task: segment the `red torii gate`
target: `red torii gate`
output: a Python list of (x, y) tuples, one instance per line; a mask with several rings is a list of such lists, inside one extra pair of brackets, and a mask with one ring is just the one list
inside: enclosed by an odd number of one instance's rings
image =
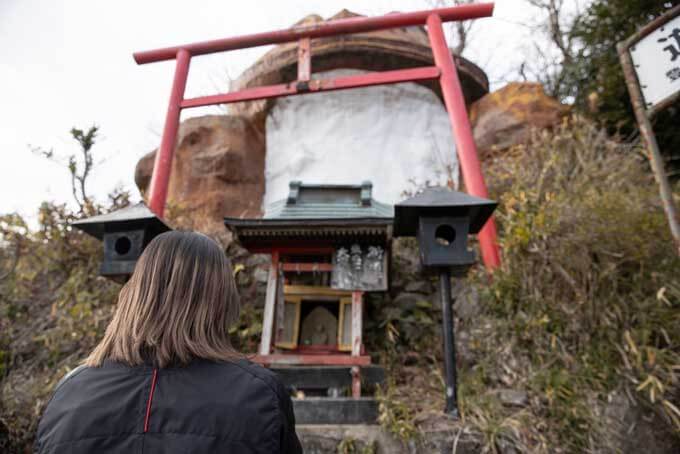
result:
[[(492, 16), (494, 3), (484, 3), (406, 13), (393, 13), (376, 17), (357, 17), (301, 26), (275, 31), (209, 41), (134, 53), (134, 59), (139, 65), (176, 59), (175, 73), (160, 148), (156, 156), (150, 185), (149, 208), (162, 219), (166, 201), (169, 181), (181, 110), (187, 108), (247, 101), (378, 85), (438, 79), (450, 121), (466, 188), (470, 194), (484, 198), (488, 195), (470, 125), (460, 81), (442, 27), (443, 22), (457, 21)], [(435, 65), (427, 67), (380, 72), (329, 79), (311, 80), (311, 39), (394, 28), (426, 25)], [(296, 81), (284, 84), (251, 88), (229, 93), (185, 99), (184, 95), (191, 57), (196, 56), (298, 40), (298, 77)], [(495, 223), (491, 218), (479, 233), (482, 258), (487, 268), (493, 269), (501, 265)]]

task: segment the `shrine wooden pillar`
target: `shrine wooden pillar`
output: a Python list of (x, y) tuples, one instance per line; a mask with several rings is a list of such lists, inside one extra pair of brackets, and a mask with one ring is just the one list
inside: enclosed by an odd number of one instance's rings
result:
[(271, 264), (269, 269), (266, 292), (261, 341), (259, 351), (259, 355), (270, 355), (271, 349), (274, 320), (277, 292), (277, 283), (279, 271), (279, 251), (272, 251), (271, 258)]
[[(356, 357), (361, 356), (363, 348), (362, 330), (363, 314), (363, 292), (359, 291), (352, 291), (352, 304), (351, 308), (352, 322), (351, 332), (352, 338), (352, 356)], [(352, 380), (352, 397), (357, 398), (361, 397), (361, 377), (360, 368), (356, 366), (351, 368)]]

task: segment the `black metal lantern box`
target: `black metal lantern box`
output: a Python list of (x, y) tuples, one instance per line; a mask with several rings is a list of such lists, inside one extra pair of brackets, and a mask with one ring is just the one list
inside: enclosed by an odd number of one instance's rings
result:
[(104, 257), (100, 270), (101, 275), (114, 278), (125, 278), (133, 272), (137, 260), (148, 243), (155, 237), (163, 232), (171, 230), (165, 223), (148, 209), (145, 204), (141, 203), (109, 213), (88, 218), (72, 223), (73, 226), (102, 241), (104, 248)]
[(497, 206), (496, 202), (443, 188), (429, 188), (423, 192), (396, 205), (395, 210), (394, 236), (417, 236), (419, 245), (422, 265), (426, 267), (450, 267), (454, 274), (464, 272), (475, 262), (475, 254), (467, 248), (468, 234), (477, 234)]
[(395, 205), (394, 236), (417, 236), (422, 265), (427, 268), (433, 268), (439, 270), (440, 294), (442, 306), (442, 324), (446, 381), (446, 402), (445, 413), (458, 418), (456, 373), (455, 337), (452, 311), (453, 303), (451, 296), (451, 275), (462, 275), (475, 263), (475, 254), (467, 248), (468, 234), (478, 233), (487, 221), (496, 207), (496, 202), (443, 188), (428, 188), (422, 193)]

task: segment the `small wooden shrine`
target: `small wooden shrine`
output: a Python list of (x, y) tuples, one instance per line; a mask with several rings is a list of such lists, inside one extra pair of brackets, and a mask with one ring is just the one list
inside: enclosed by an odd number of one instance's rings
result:
[[(375, 416), (375, 400), (361, 397), (362, 386), (383, 380), (383, 370), (372, 365), (363, 345), (364, 296), (366, 292), (387, 291), (389, 258), (393, 219), (393, 207), (372, 199), (372, 185), (369, 181), (359, 185), (311, 185), (295, 181), (291, 183), (288, 197), (267, 207), (263, 218), (251, 219), (225, 218), (225, 224), (234, 234), (236, 239), (250, 252), (271, 254), (271, 264), (268, 276), (261, 343), (256, 361), (277, 370), (287, 383), (304, 395), (306, 399), (296, 399), (296, 414), (299, 420), (309, 419), (318, 423), (322, 419), (335, 419), (327, 422), (367, 422)], [(346, 386), (351, 389), (351, 398), (342, 398), (342, 390)]]

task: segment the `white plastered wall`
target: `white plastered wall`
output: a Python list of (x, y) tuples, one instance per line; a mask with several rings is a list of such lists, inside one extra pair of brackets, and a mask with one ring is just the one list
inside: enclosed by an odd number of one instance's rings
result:
[[(267, 149), (265, 173), (266, 179), (265, 206), (287, 196), (289, 180), (299, 180), (308, 183), (358, 184), (365, 180), (372, 180), (374, 198), (385, 203), (395, 203), (403, 199), (405, 190), (410, 192), (426, 183), (445, 185), (450, 178), (458, 187), (458, 163), (447, 113), (439, 98), (430, 90), (414, 83), (397, 84), (281, 98), (277, 100), (266, 120), (266, 137)], [(337, 77), (343, 75), (364, 73), (357, 70), (340, 69), (323, 73), (313, 74), (315, 78)]]

